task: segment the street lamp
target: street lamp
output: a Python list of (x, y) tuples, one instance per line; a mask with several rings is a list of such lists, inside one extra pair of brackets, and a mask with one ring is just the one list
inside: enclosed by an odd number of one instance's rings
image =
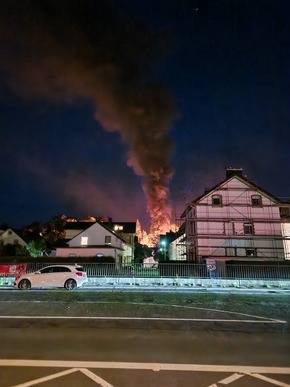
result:
[(162, 240), (160, 243), (161, 247), (162, 246), (164, 253), (164, 259), (166, 262), (166, 240)]

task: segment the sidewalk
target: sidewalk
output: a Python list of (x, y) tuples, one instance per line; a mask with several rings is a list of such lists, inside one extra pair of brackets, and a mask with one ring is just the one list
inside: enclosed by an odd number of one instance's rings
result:
[[(148, 291), (179, 292), (201, 292), (206, 291), (232, 293), (247, 292), (251, 293), (259, 291), (271, 293), (281, 292), (285, 294), (290, 294), (290, 280), (255, 280), (233, 279), (228, 279), (210, 278), (206, 279), (192, 278), (168, 278), (170, 277), (158, 278), (128, 277), (117, 278), (111, 277), (89, 277), (87, 283), (82, 286), (82, 289), (104, 291)], [(13, 289), (14, 277), (0, 277), (0, 289)]]

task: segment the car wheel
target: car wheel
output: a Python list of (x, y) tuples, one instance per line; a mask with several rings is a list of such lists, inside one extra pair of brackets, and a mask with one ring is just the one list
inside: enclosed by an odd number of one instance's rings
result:
[(27, 290), (31, 288), (31, 284), (29, 280), (25, 279), (21, 280), (18, 286), (19, 289), (23, 290)]
[(76, 288), (77, 286), (77, 284), (75, 280), (73, 279), (69, 279), (65, 282), (64, 287), (68, 290), (72, 290)]

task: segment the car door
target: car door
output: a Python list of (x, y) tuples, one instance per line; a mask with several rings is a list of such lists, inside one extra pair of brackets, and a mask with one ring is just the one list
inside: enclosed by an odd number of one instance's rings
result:
[(50, 287), (50, 285), (53, 281), (53, 267), (47, 267), (40, 270), (33, 275), (33, 284), (31, 284), (35, 287)]
[(74, 277), (72, 271), (69, 267), (63, 266), (62, 268), (61, 266), (61, 271), (60, 284), (59, 286), (63, 287), (67, 279), (72, 278)]
[(35, 278), (37, 281), (39, 287), (53, 288), (56, 287), (62, 287), (64, 283), (64, 277), (61, 266), (50, 266), (52, 267), (47, 267), (41, 270), (40, 269), (40, 274), (36, 274)]
[(57, 266), (53, 267), (53, 275), (50, 287), (63, 287), (66, 279), (66, 275), (65, 271), (67, 271), (65, 267), (60, 266)]

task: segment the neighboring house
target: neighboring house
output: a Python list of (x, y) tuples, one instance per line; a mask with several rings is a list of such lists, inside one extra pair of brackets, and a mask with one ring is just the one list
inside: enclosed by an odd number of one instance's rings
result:
[(98, 257), (109, 256), (114, 258), (116, 263), (123, 263), (127, 264), (132, 262), (133, 258), (133, 246), (131, 245), (124, 239), (108, 228), (102, 223), (96, 222), (89, 223), (87, 228), (76, 235), (67, 242), (67, 246), (55, 247), (52, 249), (51, 256), (62, 257), (96, 257), (96, 263), (98, 258)]
[(10, 245), (19, 246), (25, 247), (27, 244), (13, 229), (9, 228), (5, 229), (7, 230), (0, 230), (0, 246)]
[(290, 235), (289, 216), (282, 220), (281, 216), (282, 212), (288, 214), (290, 210), (290, 203), (282, 202), (243, 176), (242, 169), (227, 168), (226, 173), (226, 179), (207, 191), (188, 205), (181, 216), (183, 222), (176, 240), (170, 245), (170, 259), (180, 260), (185, 259), (196, 262), (202, 262), (206, 259), (214, 259), (219, 261), (232, 260), (282, 260), (290, 258), (289, 234)]
[(181, 226), (176, 234), (176, 238), (168, 245), (168, 256), (170, 260), (187, 260), (186, 255), (186, 241), (185, 228), (185, 224), (184, 222), (182, 226)]
[[(125, 240), (134, 247), (135, 243), (136, 233), (136, 222), (113, 222), (110, 218), (106, 218), (105, 217), (106, 221), (97, 221), (106, 227)], [(68, 241), (83, 231), (89, 228), (93, 224), (97, 222), (87, 222), (81, 221), (83, 222), (67, 222), (65, 226), (65, 239)]]

